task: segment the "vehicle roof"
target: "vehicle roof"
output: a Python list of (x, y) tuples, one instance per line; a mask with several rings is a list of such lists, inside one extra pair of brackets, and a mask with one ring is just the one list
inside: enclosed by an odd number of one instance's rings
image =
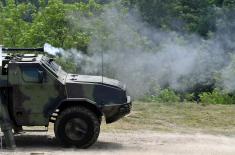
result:
[(50, 61), (50, 58), (45, 56), (41, 54), (37, 55), (26, 55), (18, 57), (17, 56), (12, 58), (9, 62), (11, 64), (43, 64), (43, 68), (44, 66), (51, 74), (52, 75), (62, 83), (64, 84), (65, 82), (65, 78), (66, 80), (67, 73), (62, 70), (59, 67), (57, 71), (53, 70), (53, 67), (48, 66), (47, 61)]
[(42, 60), (43, 55), (39, 54), (41, 55), (29, 54), (25, 54), (21, 56), (13, 56), (13, 60), (12, 58), (9, 63), (40, 63), (41, 58)]

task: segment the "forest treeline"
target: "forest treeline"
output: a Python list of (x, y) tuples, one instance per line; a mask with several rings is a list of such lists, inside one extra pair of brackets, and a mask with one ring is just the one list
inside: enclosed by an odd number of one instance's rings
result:
[[(109, 4), (113, 0), (33, 0), (1, 0), (0, 11), (1, 25), (0, 34), (0, 42), (7, 46), (36, 46), (41, 45), (46, 41), (53, 44), (55, 46), (67, 48), (75, 47), (84, 51), (86, 45), (89, 41), (89, 34), (84, 34), (82, 30), (71, 36), (71, 35), (68, 29), (68, 18), (66, 22), (65, 16), (67, 12), (78, 11), (88, 15), (96, 14), (97, 12), (102, 11), (102, 6)], [(121, 0), (123, 5), (128, 8), (138, 8), (143, 19), (154, 27), (169, 30), (181, 31), (197, 33), (202, 36), (207, 37), (212, 32), (216, 32), (216, 19), (218, 16), (216, 8), (226, 8), (230, 10), (235, 8), (235, 0), (163, 0), (151, 0), (147, 1), (143, 0)]]
[[(121, 8), (123, 12), (131, 12), (138, 9), (138, 13), (142, 20), (154, 28), (166, 31), (171, 31), (190, 34), (195, 34), (205, 39), (205, 40), (209, 38), (218, 31), (218, 18), (234, 19), (232, 11), (235, 10), (235, 0), (147, 0), (122, 0), (118, 1), (106, 0), (1, 0), (0, 7), (0, 44), (1, 44), (7, 47), (40, 47), (47, 43), (66, 49), (74, 48), (87, 54), (87, 49), (92, 38), (91, 37), (95, 30), (91, 27), (85, 27), (76, 19), (76, 25), (72, 22), (75, 15), (80, 17), (78, 18), (95, 17), (102, 13), (104, 8), (111, 7), (114, 5)], [(235, 103), (233, 92), (225, 93), (216, 88), (212, 82), (207, 85), (202, 85), (200, 84), (192, 86), (189, 92), (185, 93), (175, 91), (164, 87), (161, 92), (156, 95), (152, 94), (146, 99), (152, 101), (159, 100), (159, 102), (166, 102), (188, 100), (200, 100), (204, 102), (217, 103)], [(59, 62), (68, 70), (73, 71), (77, 71), (74, 64), (59, 57)], [(232, 19), (230, 23), (221, 23), (232, 25), (234, 21)], [(98, 26), (102, 25), (102, 21), (98, 21), (97, 27)], [(234, 51), (233, 47), (228, 47), (229, 51)], [(105, 38), (107, 34), (104, 33), (104, 36), (100, 36)]]

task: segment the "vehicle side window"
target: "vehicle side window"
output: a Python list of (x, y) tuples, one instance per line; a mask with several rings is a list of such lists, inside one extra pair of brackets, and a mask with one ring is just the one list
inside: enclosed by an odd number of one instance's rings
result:
[(22, 77), (25, 82), (38, 83), (40, 82), (39, 77), (39, 72), (40, 70), (36, 67), (24, 67), (20, 68), (22, 69)]

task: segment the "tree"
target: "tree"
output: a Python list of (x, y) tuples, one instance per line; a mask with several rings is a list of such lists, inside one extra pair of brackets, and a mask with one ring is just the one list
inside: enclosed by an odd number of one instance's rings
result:
[(198, 33), (203, 36), (207, 36), (208, 32), (215, 31), (215, 17), (214, 6), (218, 5), (222, 5), (223, 1), (219, 0), (190, 0), (192, 1), (186, 0), (167, 0), (163, 1), (159, 0), (147, 0), (149, 1), (141, 0), (137, 1), (131, 0), (124, 0), (125, 4), (127, 4), (131, 6), (135, 6), (139, 9), (144, 20), (148, 22), (151, 25), (158, 28), (164, 28), (171, 29), (179, 31), (185, 31), (194, 32)]
[(33, 9), (33, 7), (29, 4), (15, 5), (14, 1), (13, 0), (9, 0), (6, 7), (1, 6), (0, 16), (1, 20), (0, 27), (1, 27), (2, 43), (3, 44), (7, 46), (21, 46), (23, 41), (23, 37), (25, 33), (29, 28), (29, 23), (25, 22), (22, 17), (24, 17), (25, 13), (30, 9)]
[(31, 25), (31, 27), (24, 39), (25, 40), (25, 44), (41, 46), (46, 42), (58, 47), (69, 48), (76, 48), (85, 51), (89, 40), (90, 35), (79, 29), (74, 32), (71, 23), (72, 18), (74, 14), (78, 15), (80, 11), (80, 15), (90, 15), (94, 11), (100, 7), (92, 0), (89, 1), (89, 3), (64, 4), (61, 0), (52, 0), (46, 5), (40, 7), (38, 12), (34, 15), (34, 19)]

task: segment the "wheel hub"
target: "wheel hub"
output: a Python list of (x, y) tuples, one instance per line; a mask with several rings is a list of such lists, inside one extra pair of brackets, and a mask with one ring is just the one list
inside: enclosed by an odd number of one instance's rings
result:
[(83, 120), (79, 118), (74, 118), (70, 120), (66, 123), (65, 130), (66, 136), (72, 140), (78, 141), (83, 139), (87, 133), (88, 126), (86, 122)]

